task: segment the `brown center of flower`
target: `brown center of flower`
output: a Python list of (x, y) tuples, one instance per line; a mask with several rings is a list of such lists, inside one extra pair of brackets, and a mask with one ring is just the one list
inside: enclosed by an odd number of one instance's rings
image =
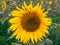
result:
[(29, 32), (33, 32), (37, 30), (38, 29), (40, 24), (40, 20), (38, 16), (34, 15), (24, 15), (22, 18), (21, 24), (23, 29)]
[(34, 19), (36, 18), (32, 18), (28, 20), (27, 23), (28, 25), (34, 27), (36, 23), (37, 24), (36, 20)]

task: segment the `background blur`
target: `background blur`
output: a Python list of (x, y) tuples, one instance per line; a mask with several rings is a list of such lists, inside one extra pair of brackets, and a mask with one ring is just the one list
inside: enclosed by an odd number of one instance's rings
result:
[[(46, 36), (48, 37), (44, 38), (43, 42), (39, 42), (34, 44), (35, 45), (60, 45), (60, 0), (32, 0), (33, 1), (33, 5), (35, 5), (39, 2), (43, 4), (43, 6), (47, 12), (47, 9), (49, 11), (48, 16), (49, 17), (52, 19), (52, 24), (49, 28), (49, 30), (50, 34)], [(8, 29), (10, 25), (8, 21), (11, 17), (11, 16), (10, 12), (15, 9), (17, 9), (15, 7), (17, 4), (20, 8), (22, 4), (23, 4), (24, 0), (0, 0), (0, 45), (27, 45), (25, 44), (21, 42), (21, 43), (18, 41), (13, 37), (11, 37), (11, 34), (14, 33), (8, 30)], [(30, 0), (25, 0), (27, 4), (29, 4), (31, 0)], [(31, 42), (29, 45), (33, 45)]]

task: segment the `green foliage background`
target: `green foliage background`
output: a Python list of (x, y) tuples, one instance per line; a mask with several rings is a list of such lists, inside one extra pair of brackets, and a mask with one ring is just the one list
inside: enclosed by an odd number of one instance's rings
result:
[[(52, 19), (52, 24), (49, 28), (49, 30), (50, 34), (48, 35), (47, 36), (44, 41), (43, 39), (43, 42), (39, 42), (34, 44), (30, 43), (29, 45), (60, 45), (60, 0), (52, 0), (53, 3), (51, 5), (47, 4), (46, 5), (46, 0), (37, 0), (39, 1), (33, 0), (33, 5), (37, 4), (39, 2), (44, 1), (44, 3), (43, 7), (47, 10), (48, 6), (49, 8), (49, 5), (52, 10), (49, 11), (48, 16), (49, 17)], [(9, 29), (8, 29), (10, 25), (8, 21), (11, 17), (11, 16), (10, 12), (15, 9), (15, 4), (21, 7), (21, 5), (24, 3), (22, 2), (26, 1), (28, 5), (31, 0), (10, 0), (6, 0), (7, 6), (6, 10), (3, 11), (1, 7), (2, 5), (1, 3), (0, 6), (0, 45), (28, 45), (26, 44), (25, 44), (16, 40), (13, 36), (12, 38), (11, 35), (13, 32), (9, 31)], [(0, 0), (0, 2), (4, 1), (5, 0)], [(47, 0), (49, 1), (51, 0)], [(56, 3), (56, 4), (55, 5), (55, 3)]]

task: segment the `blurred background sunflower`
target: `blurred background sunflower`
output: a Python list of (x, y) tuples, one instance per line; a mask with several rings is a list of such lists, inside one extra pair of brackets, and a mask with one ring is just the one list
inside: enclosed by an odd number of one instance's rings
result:
[[(21, 8), (23, 7), (21, 7), (23, 3), (24, 1), (28, 4), (26, 5), (29, 5), (31, 0), (0, 0), (0, 45), (26, 45), (28, 44), (25, 44), (17, 40), (16, 39), (16, 38), (11, 36), (13, 33), (13, 31), (10, 31), (9, 28), (11, 25), (8, 21), (12, 18), (15, 18), (11, 16), (11, 11), (17, 8), (15, 7), (17, 6)], [(44, 38), (42, 42), (39, 42), (39, 41), (36, 43), (32, 44), (32, 42), (31, 42), (27, 45), (60, 45), (60, 19), (59, 21), (60, 17), (60, 0), (32, 0), (33, 4), (34, 7), (38, 2), (44, 4), (42, 5), (45, 10), (43, 11), (49, 11), (49, 14), (48, 12), (47, 16), (52, 19), (52, 24), (53, 25), (49, 26), (49, 30), (47, 31), (49, 31), (49, 35), (45, 36), (47, 37), (42, 37)], [(47, 17), (46, 16), (46, 18), (47, 18)]]

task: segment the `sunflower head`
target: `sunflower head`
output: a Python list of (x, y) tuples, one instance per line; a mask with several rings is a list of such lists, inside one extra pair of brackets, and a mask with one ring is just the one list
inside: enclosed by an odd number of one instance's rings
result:
[(6, 0), (4, 0), (2, 3), (2, 9), (3, 11), (6, 10)]
[(20, 8), (17, 6), (16, 5), (16, 10), (13, 10), (11, 13), (11, 15), (15, 18), (10, 19), (9, 22), (12, 23), (12, 24), (9, 29), (13, 31), (15, 31), (12, 35), (12, 36), (16, 36), (16, 39), (20, 41), (20, 42), (29, 43), (31, 40), (32, 42), (33, 43), (38, 41), (38, 40), (42, 41), (43, 37), (45, 37), (46, 34), (49, 34), (48, 30), (48, 26), (52, 25), (51, 24), (51, 19), (46, 16), (48, 15), (45, 15), (49, 12), (47, 11), (44, 12), (44, 9), (42, 8), (42, 4), (39, 4), (38, 2), (38, 4), (34, 6), (32, 4), (32, 0), (28, 6), (24, 0), (24, 5), (23, 3), (22, 8)]

